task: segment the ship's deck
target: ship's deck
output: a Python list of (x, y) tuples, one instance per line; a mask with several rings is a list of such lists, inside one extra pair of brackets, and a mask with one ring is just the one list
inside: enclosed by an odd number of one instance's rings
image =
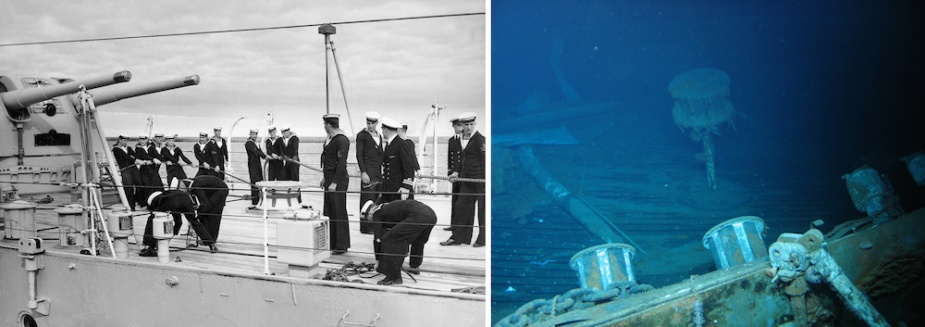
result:
[[(245, 184), (229, 185), (232, 190), (224, 211), (218, 245), (220, 253), (211, 253), (203, 246), (179, 250), (186, 245), (188, 237), (184, 236), (185, 226), (180, 235), (171, 240), (170, 265), (193, 267), (220, 272), (226, 272), (259, 274), (264, 272), (264, 222), (260, 212), (246, 209), (250, 204), (250, 200), (241, 200), (241, 196), (247, 193)], [(450, 203), (448, 196), (417, 195), (416, 199), (431, 206), (438, 215), (438, 221), (425, 248), (425, 256), (420, 275), (414, 275), (416, 281), (404, 273), (402, 287), (451, 293), (455, 290), (486, 286), (486, 247), (478, 248), (470, 246), (440, 246), (439, 242), (450, 238), (450, 232), (442, 229), (449, 225)], [(360, 233), (357, 212), (348, 208), (359, 208), (358, 195), (350, 194), (347, 201), (350, 223), (351, 249), (344, 255), (333, 255), (319, 264), (322, 269), (339, 269), (348, 263), (374, 263), (372, 235)], [(71, 194), (52, 194), (55, 200), (51, 203), (38, 205), (36, 213), (38, 236), (46, 239), (46, 251), (80, 252), (81, 247), (58, 245), (58, 216), (53, 210), (71, 202)], [(276, 225), (278, 218), (271, 217), (268, 221), (269, 271), (277, 275), (287, 275), (289, 268), (276, 260)], [(138, 257), (140, 246), (136, 245), (133, 237), (129, 237), (129, 261), (158, 262), (156, 257)], [(374, 283), (384, 278), (373, 271), (349, 277), (351, 282)], [(303, 194), (303, 203), (319, 209), (322, 205), (322, 192), (308, 192)], [(100, 249), (100, 256), (113, 256), (104, 241)], [(0, 243), (16, 247), (17, 240), (3, 239)]]

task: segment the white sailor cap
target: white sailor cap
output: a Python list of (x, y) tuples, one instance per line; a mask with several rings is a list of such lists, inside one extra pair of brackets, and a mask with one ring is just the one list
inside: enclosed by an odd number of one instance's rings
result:
[(459, 118), (457, 117), (450, 120), (450, 121), (452, 125), (459, 125), (461, 124)]
[(401, 128), (401, 124), (395, 120), (387, 117), (383, 117), (381, 121), (382, 122), (382, 126), (386, 128), (396, 129)]
[(250, 133), (254, 133), (255, 134), (259, 133), (258, 129), (250, 129)]
[(147, 139), (147, 136), (143, 134), (140, 134), (139, 136), (139, 140), (142, 140)]
[(118, 139), (128, 139), (128, 137), (121, 135), (120, 136), (119, 134)]
[(366, 216), (367, 220), (371, 220), (371, 217), (368, 217), (369, 213), (376, 205), (373, 200), (367, 200), (361, 209), (361, 214), (362, 216)]
[(476, 114), (472, 112), (464, 112), (457, 117), (460, 123), (465, 123), (474, 122), (476, 119)]
[(323, 116), (323, 120), (326, 121), (339, 122), (340, 115), (338, 114), (326, 114), (324, 115)]
[(157, 133), (153, 135), (156, 137), (164, 137), (164, 134), (162, 133)]
[(372, 122), (378, 122), (381, 117), (381, 116), (378, 112), (372, 111), (368, 111), (370, 112), (366, 112), (366, 120)]
[(169, 140), (173, 140), (177, 137), (175, 136), (177, 135), (174, 134), (166, 136), (166, 139)]
[(288, 125), (281, 127), (281, 132), (285, 132), (290, 131), (290, 127)]
[(199, 136), (202, 137), (208, 137), (208, 133), (206, 132), (199, 132)]
[(277, 130), (277, 127), (275, 126), (269, 126), (268, 131), (269, 132), (271, 132)]
[(222, 129), (222, 127), (215, 127), (214, 126), (213, 131), (221, 131)]
[(154, 198), (162, 194), (162, 192), (160, 191), (155, 191), (149, 196), (147, 200), (147, 204), (150, 206), (151, 205)]

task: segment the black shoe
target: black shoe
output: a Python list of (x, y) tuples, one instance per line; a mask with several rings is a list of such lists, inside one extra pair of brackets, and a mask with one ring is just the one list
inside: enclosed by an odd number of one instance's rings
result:
[(157, 256), (157, 252), (156, 248), (150, 248), (150, 247), (142, 250), (139, 254), (139, 256), (144, 257), (153, 257)]
[(486, 245), (483, 243), (475, 243), (474, 242), (473, 247), (483, 247)]
[(362, 234), (373, 234), (373, 231), (361, 231)]
[(334, 255), (341, 255), (346, 253), (348, 251), (344, 250), (333, 250), (332, 253)]
[(388, 286), (389, 285), (400, 285), (402, 284), (402, 280), (400, 278), (392, 279), (388, 279), (388, 278), (378, 282), (377, 284), (380, 285)]
[(414, 267), (410, 267), (406, 269), (405, 269), (408, 273), (416, 275), (419, 275), (421, 272), (420, 268)]
[(453, 228), (451, 227), (446, 227), (444, 228), (443, 229), (443, 230), (448, 231), (452, 231)]
[(219, 251), (216, 245), (214, 243), (212, 244), (208, 244), (210, 251), (210, 253), (215, 253), (219, 252)]
[(464, 243), (456, 241), (452, 239), (448, 239), (448, 240), (444, 242), (440, 242), (440, 245), (443, 246), (448, 246), (461, 245)]

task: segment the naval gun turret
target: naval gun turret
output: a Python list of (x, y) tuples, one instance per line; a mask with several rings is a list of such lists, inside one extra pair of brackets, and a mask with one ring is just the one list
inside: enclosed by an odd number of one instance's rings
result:
[(195, 75), (170, 80), (115, 89), (95, 89), (100, 87), (131, 80), (131, 72), (123, 71), (110, 75), (87, 79), (76, 79), (0, 75), (0, 111), (4, 117), (0, 119), (0, 192), (0, 196), (9, 196), (9, 190), (16, 190), (21, 194), (42, 194), (65, 190), (57, 184), (79, 181), (74, 173), (74, 167), (84, 161), (80, 158), (106, 158), (110, 153), (109, 145), (105, 145), (105, 136), (98, 126), (99, 120), (94, 117), (94, 125), (86, 132), (90, 136), (85, 143), (81, 135), (81, 102), (75, 94), (83, 89), (89, 90), (96, 106), (107, 104), (129, 98), (198, 84), (200, 79)]
[(24, 122), (30, 120), (32, 112), (39, 111), (52, 115), (56, 114), (58, 110), (48, 111), (48, 109), (57, 109), (49, 106), (54, 106), (54, 102), (50, 102), (43, 105), (30, 108), (35, 105), (64, 95), (76, 93), (82, 85), (87, 89), (92, 89), (113, 84), (131, 81), (131, 74), (128, 70), (115, 73), (79, 81), (48, 78), (32, 78), (26, 77), (19, 79), (19, 83), (9, 76), (0, 76), (0, 102), (9, 120), (16, 122)]

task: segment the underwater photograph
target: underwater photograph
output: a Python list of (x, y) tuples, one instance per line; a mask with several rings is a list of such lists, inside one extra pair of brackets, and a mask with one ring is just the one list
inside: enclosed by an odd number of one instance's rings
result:
[(923, 275), (925, 254), (925, 88), (925, 4), (913, 1), (697, 1), (492, 1), (491, 5), (491, 324), (495, 326), (887, 326), (912, 326), (925, 321)]

